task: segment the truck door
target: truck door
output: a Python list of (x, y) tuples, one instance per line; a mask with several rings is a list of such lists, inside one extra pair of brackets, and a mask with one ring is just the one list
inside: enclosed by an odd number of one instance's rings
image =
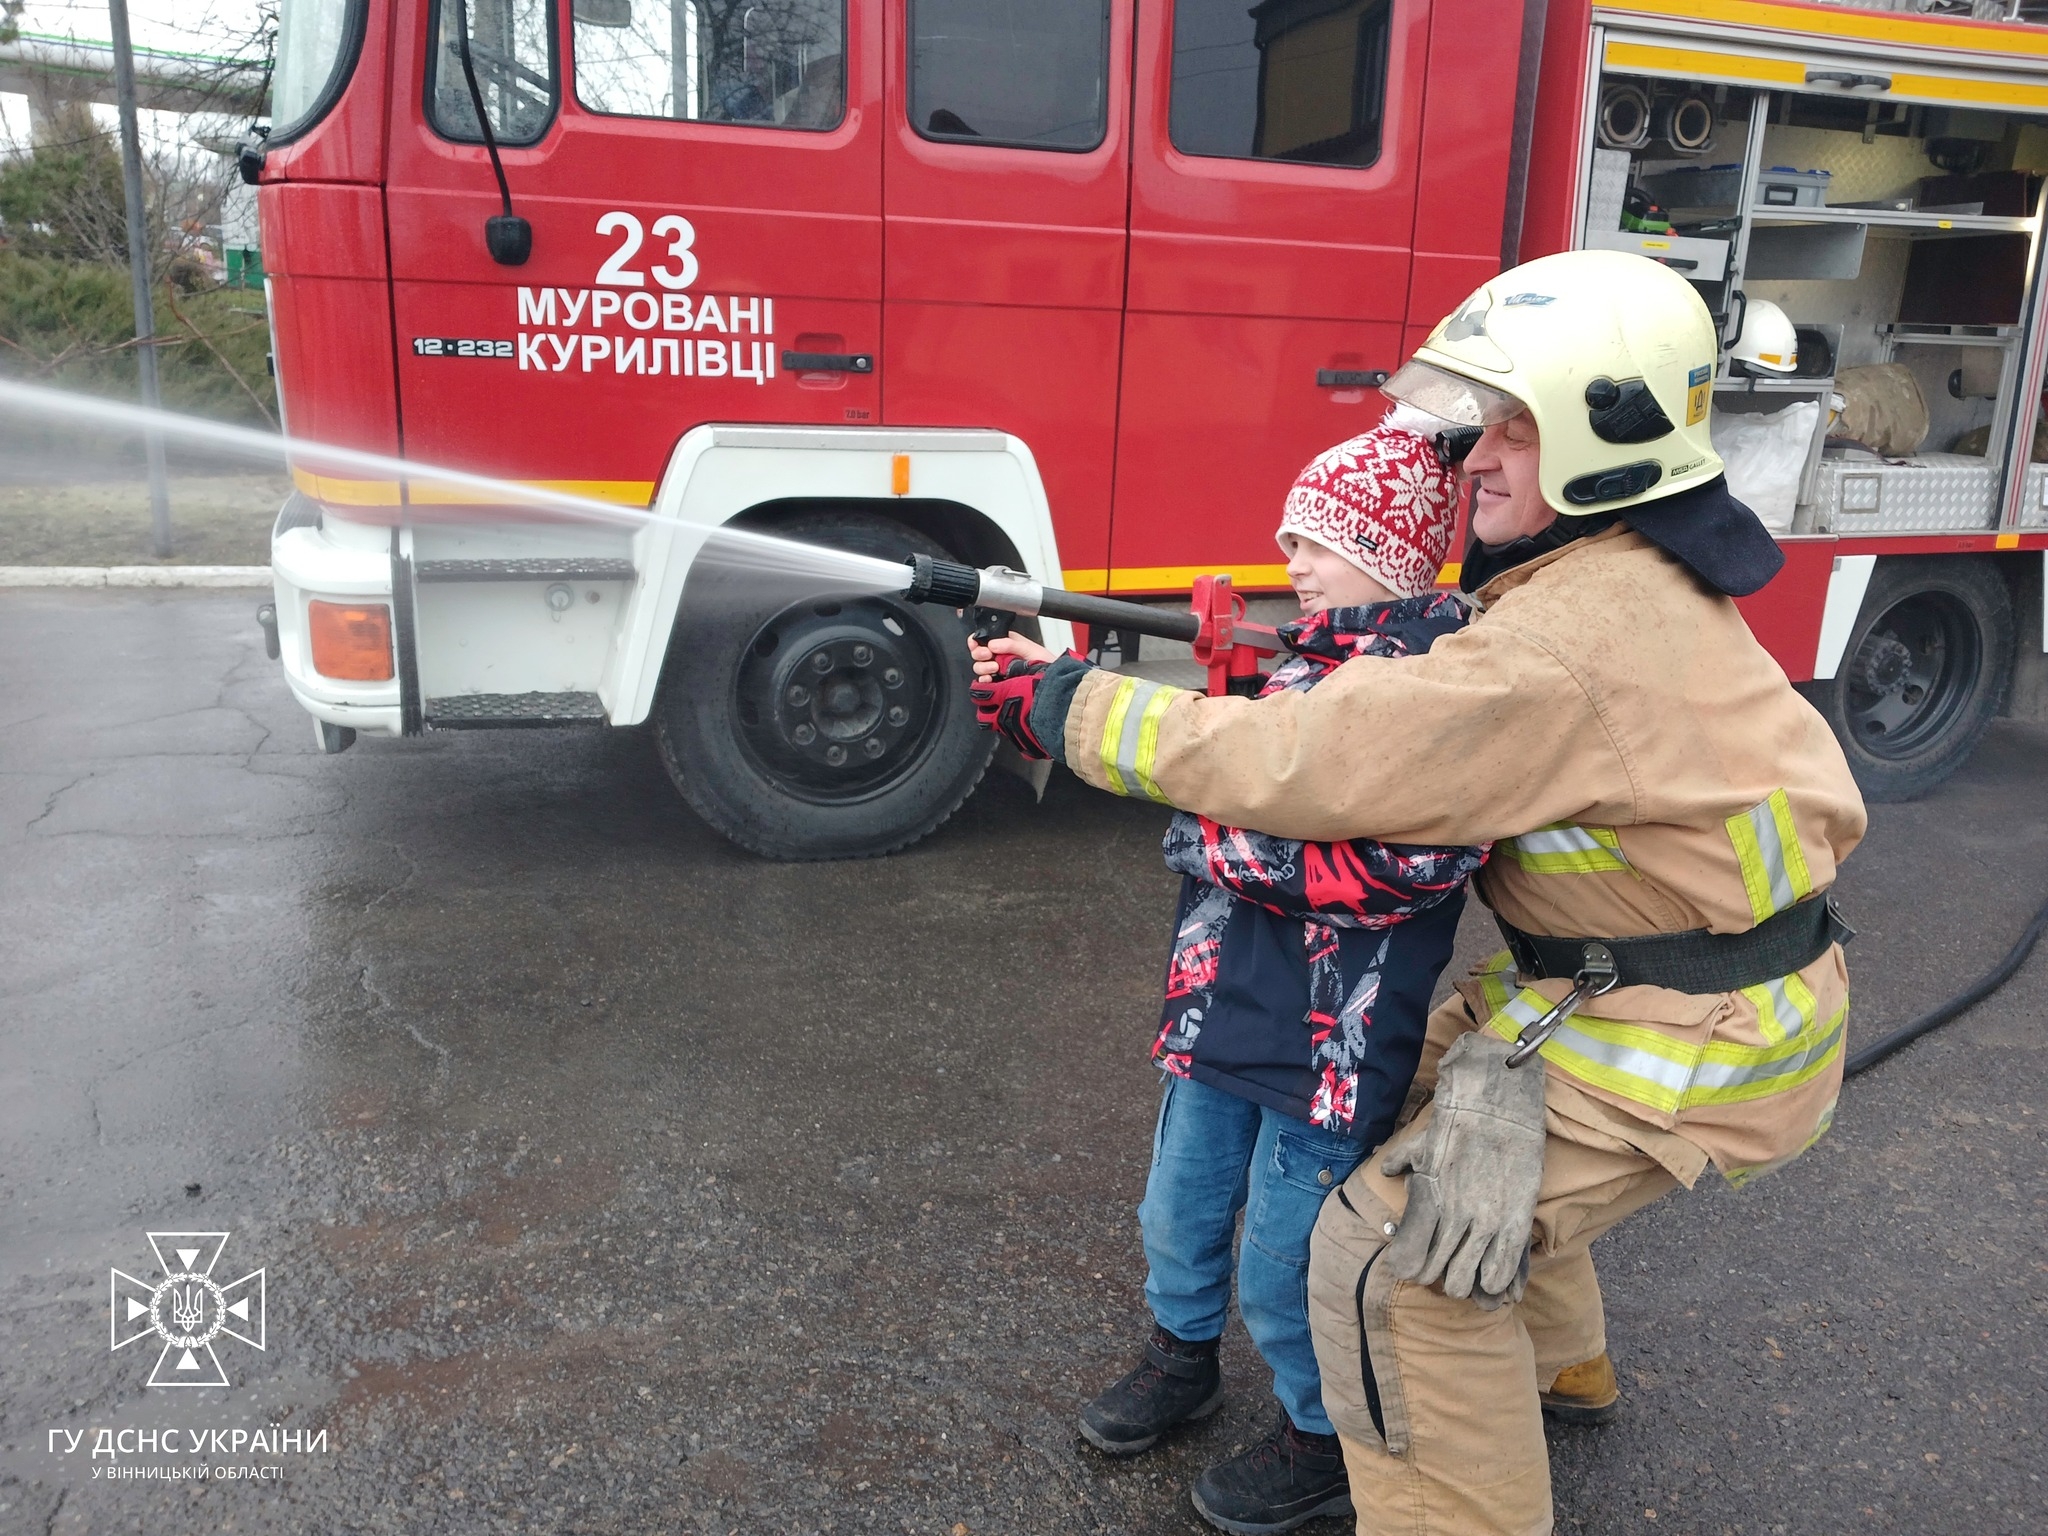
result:
[(1110, 583), (1113, 590), (1184, 589), (1194, 573), (1229, 568), (1243, 585), (1284, 582), (1271, 534), (1290, 480), (1317, 452), (1372, 424), (1384, 401), (1364, 376), (1398, 366), (1409, 287), (1430, 7), (1422, 0), (1178, 0), (1144, 8), (1138, 23), (1129, 263)]
[(885, 163), (885, 332), (882, 382), (885, 419), (892, 423), (1005, 428), (1025, 440), (1038, 460), (1070, 585), (1099, 586), (1107, 563), (1126, 236), (1132, 0), (1050, 0), (1030, 6), (990, 6), (983, 0), (911, 0), (890, 10), (891, 101)]
[[(880, 347), (880, 26), (877, 7), (851, 0), (442, 0), (406, 9), (399, 58), (412, 60), (413, 84), (395, 91), (389, 220), (404, 431), (409, 455), (531, 479), (572, 482), (588, 494), (644, 504), (678, 436), (700, 421), (847, 421), (879, 410), (874, 358)], [(521, 266), (495, 264), (481, 235), (499, 200), (455, 41), (458, 10), (467, 10), (477, 82), (501, 146), (513, 204), (533, 224), (533, 255)], [(810, 368), (782, 367), (783, 351), (815, 354)]]

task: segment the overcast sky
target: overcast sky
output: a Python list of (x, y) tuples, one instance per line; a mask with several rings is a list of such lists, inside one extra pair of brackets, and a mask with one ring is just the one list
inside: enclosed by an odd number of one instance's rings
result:
[[(236, 53), (245, 49), (258, 24), (259, 9), (253, 0), (129, 0), (131, 31), (136, 47), (214, 54)], [(27, 0), (18, 22), (21, 32), (103, 43), (110, 41), (111, 29), (107, 6), (94, 0)], [(145, 141), (160, 147), (185, 140), (191, 131), (233, 133), (239, 125), (195, 122), (174, 114), (145, 111), (140, 114), (140, 130)], [(31, 139), (26, 101), (21, 95), (0, 93), (0, 150), (25, 148)], [(116, 116), (112, 107), (95, 107), (95, 114), (111, 126)]]
[[(136, 45), (212, 53), (253, 31), (259, 10), (252, 0), (129, 0), (131, 29)], [(21, 31), (105, 42), (111, 37), (107, 6), (92, 0), (28, 0), (19, 20)]]

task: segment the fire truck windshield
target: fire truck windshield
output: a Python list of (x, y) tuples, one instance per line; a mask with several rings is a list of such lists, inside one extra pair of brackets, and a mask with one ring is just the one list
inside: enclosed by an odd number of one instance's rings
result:
[(277, 49), (273, 86), (271, 142), (279, 142), (309, 128), (333, 105), (352, 68), (361, 36), (363, 0), (282, 0), (279, 7)]

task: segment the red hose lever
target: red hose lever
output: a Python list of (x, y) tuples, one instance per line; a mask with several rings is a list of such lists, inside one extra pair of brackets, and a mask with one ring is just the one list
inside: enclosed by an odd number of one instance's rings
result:
[(1232, 681), (1257, 677), (1259, 657), (1277, 654), (1281, 648), (1276, 629), (1244, 620), (1245, 598), (1234, 592), (1229, 574), (1197, 576), (1193, 585), (1191, 607), (1202, 626), (1192, 645), (1194, 659), (1208, 669), (1207, 691), (1212, 697), (1230, 693)]

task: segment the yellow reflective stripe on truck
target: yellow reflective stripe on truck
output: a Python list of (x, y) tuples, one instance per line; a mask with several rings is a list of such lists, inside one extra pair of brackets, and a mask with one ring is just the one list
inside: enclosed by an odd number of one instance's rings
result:
[[(1805, 44), (1745, 39), (1719, 48), (1682, 47), (1662, 40), (1610, 34), (1603, 51), (1604, 66), (1612, 71), (1770, 87), (1801, 94), (1811, 94), (1810, 71), (1831, 65), (1854, 73), (1855, 61), (1828, 54), (1823, 39)], [(1907, 70), (1888, 60), (1877, 72), (1888, 82), (1881, 96), (1866, 99), (1900, 102), (1927, 102), (2039, 112), (2048, 109), (2048, 84), (2004, 74), (1936, 74)], [(1982, 58), (1956, 61), (1962, 66), (2005, 63)], [(2025, 66), (2034, 61), (2014, 59), (2012, 64)]]
[(1631, 868), (1619, 845), (1618, 833), (1611, 829), (1561, 822), (1500, 842), (1496, 848), (1527, 872), (1538, 874), (1579, 874), (1627, 871)]
[(1813, 894), (1812, 876), (1802, 854), (1786, 791), (1779, 789), (1758, 805), (1727, 819), (1725, 826), (1733, 844), (1754, 921), (1759, 923)]
[(1160, 718), (1176, 697), (1188, 691), (1142, 679), (1126, 677), (1119, 680), (1108, 707), (1099, 755), (1111, 791), (1126, 796), (1143, 795), (1162, 804), (1170, 803), (1153, 780)]
[[(335, 507), (416, 505), (420, 506), (501, 505), (505, 496), (472, 487), (436, 481), (429, 474), (401, 483), (396, 480), (321, 475), (295, 465), (290, 472), (296, 488), (316, 500)], [(505, 484), (567, 494), (618, 505), (637, 508), (650, 506), (656, 485), (650, 481), (574, 480), (517, 480)]]
[(1896, 48), (1951, 49), (1976, 53), (2009, 55), (2018, 65), (2048, 58), (2048, 33), (2015, 27), (1993, 30), (1963, 18), (1880, 11), (1816, 10), (1809, 4), (1785, 4), (1778, 0), (1596, 0), (1596, 22), (1614, 25), (1677, 23), (1692, 35), (1704, 25), (1783, 32), (1794, 44), (1808, 46), (1832, 40)]
[[(1710, 1039), (1691, 1044), (1648, 1026), (1598, 1018), (1581, 1012), (1570, 1017), (1539, 1049), (1545, 1061), (1566, 1075), (1663, 1114), (1674, 1115), (1702, 1106), (1746, 1102), (1799, 1087), (1828, 1069), (1843, 1049), (1847, 1000), (1830, 1020), (1773, 1044), (1754, 1047)], [(1510, 1041), (1550, 1009), (1551, 1001), (1529, 986), (1512, 992), (1502, 971), (1492, 971), (1479, 978), (1492, 1012), (1486, 1027)]]

